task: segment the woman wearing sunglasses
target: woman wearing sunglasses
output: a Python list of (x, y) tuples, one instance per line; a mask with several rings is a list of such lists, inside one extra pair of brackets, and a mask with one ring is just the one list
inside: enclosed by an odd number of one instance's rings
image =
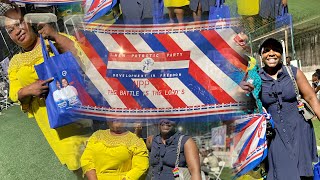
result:
[[(282, 58), (283, 49), (281, 44), (277, 39), (269, 38), (263, 42), (259, 49), (264, 67), (260, 69), (258, 73), (262, 80), (262, 85), (260, 94), (260, 98), (265, 108), (271, 115), (274, 121), (276, 131), (275, 136), (270, 142), (268, 152), (267, 180), (289, 180), (312, 179), (313, 173), (312, 166), (312, 162), (317, 160), (317, 150), (314, 130), (311, 121), (306, 121), (303, 115), (299, 112), (294, 85), (283, 63)], [(315, 112), (318, 117), (320, 117), (320, 104), (312, 88), (302, 71), (295, 67), (291, 66), (293, 73), (295, 79), (302, 97), (308, 102)], [(243, 80), (240, 85), (246, 94), (253, 90), (253, 85)]]

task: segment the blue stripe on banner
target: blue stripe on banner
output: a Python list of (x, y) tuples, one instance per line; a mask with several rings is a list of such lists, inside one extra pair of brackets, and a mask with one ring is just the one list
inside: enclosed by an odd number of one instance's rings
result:
[[(214, 97), (191, 76), (188, 74), (185, 76), (183, 76), (179, 77), (179, 78), (183, 84), (187, 86), (190, 91), (194, 94), (205, 104), (214, 104), (218, 102)], [(167, 52), (166, 48), (165, 48), (153, 34), (141, 34), (141, 36), (145, 41), (154, 51), (159, 52)]]
[(107, 73), (107, 77), (116, 78), (175, 78), (185, 76), (188, 74), (188, 70), (186, 67), (185, 69), (163, 70), (153, 70), (149, 73), (145, 73), (140, 70), (124, 70), (112, 69), (108, 69)]
[(188, 74), (188, 76), (184, 76), (180, 77), (179, 78), (182, 83), (186, 85), (186, 86), (196, 97), (200, 99), (202, 103), (207, 104), (218, 104), (218, 101), (202, 86)]
[(167, 50), (158, 40), (153, 34), (140, 34), (140, 35), (144, 40), (152, 49), (155, 52), (168, 52)]
[(96, 35), (94, 32), (84, 31), (83, 32), (84, 35), (90, 43), (92, 47), (96, 50), (97, 53), (105, 64), (109, 63), (108, 62), (108, 54), (109, 52), (104, 45)]
[(208, 40), (198, 31), (193, 31), (195, 32), (187, 32), (185, 33), (201, 51), (219, 68), (234, 81), (238, 84), (241, 82), (244, 75), (241, 71), (241, 70), (237, 68), (232, 64), (216, 50), (214, 46), (212, 46)]
[(136, 85), (133, 81), (132, 79), (126, 78), (119, 78), (119, 80), (123, 86), (124, 86), (127, 91), (125, 92), (119, 92), (119, 93), (121, 97), (121, 93), (124, 93), (124, 95), (129, 93), (136, 101), (137, 102), (138, 102), (142, 109), (143, 108), (156, 108), (153, 104), (147, 97), (143, 95), (143, 93)]
[[(97, 106), (107, 107), (111, 107), (107, 101), (103, 98), (100, 97), (103, 97), (101, 93), (100, 93), (96, 87), (91, 81), (87, 75), (81, 70), (81, 73), (84, 78), (82, 83), (82, 81), (80, 82), (84, 88), (85, 90), (90, 96)], [(81, 69), (81, 68), (78, 63), (74, 63), (74, 65), (78, 66), (77, 68)]]

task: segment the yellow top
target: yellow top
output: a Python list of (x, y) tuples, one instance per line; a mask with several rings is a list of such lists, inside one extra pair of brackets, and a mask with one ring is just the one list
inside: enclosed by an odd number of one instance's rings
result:
[[(44, 100), (37, 97), (30, 97), (29, 103), (21, 105), (23, 110), (28, 112), (28, 117), (34, 117), (38, 125), (45, 137), (47, 141), (62, 164), (66, 164), (70, 170), (75, 170), (80, 168), (80, 158), (86, 142), (90, 134), (90, 128), (87, 127), (90, 126), (90, 122), (84, 122), (88, 125), (86, 125), (81, 122), (71, 124), (60, 128), (52, 129), (50, 127), (48, 119), (47, 112)], [(22, 88), (33, 83), (39, 79), (36, 72), (34, 66), (43, 62), (42, 52), (41, 45), (38, 45), (34, 50), (27, 52), (17, 54), (10, 60), (8, 71), (8, 75), (10, 83), (9, 94), (11, 100), (18, 103), (18, 91)], [(73, 38), (74, 42), (76, 40)]]
[(125, 177), (128, 180), (135, 180), (142, 179), (142, 175), (147, 171), (149, 165), (148, 156), (148, 151), (144, 142), (134, 134), (130, 132), (124, 135), (118, 136), (112, 135), (109, 130), (99, 130), (93, 134), (90, 138), (86, 148), (81, 158), (81, 166), (84, 174), (85, 173), (90, 170), (95, 170), (97, 175), (98, 179), (103, 180), (121, 180)]
[(182, 7), (190, 4), (190, 1), (188, 0), (164, 0), (164, 6), (167, 7)]
[(238, 12), (239, 15), (247, 15), (245, 16), (257, 15), (259, 12), (259, 5), (260, 1), (258, 0), (237, 0)]

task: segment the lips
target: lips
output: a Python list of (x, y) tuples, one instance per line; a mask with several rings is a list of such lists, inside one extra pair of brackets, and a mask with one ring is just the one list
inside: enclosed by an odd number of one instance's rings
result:
[(22, 42), (25, 38), (26, 36), (24, 32), (23, 34), (18, 37), (18, 41)]

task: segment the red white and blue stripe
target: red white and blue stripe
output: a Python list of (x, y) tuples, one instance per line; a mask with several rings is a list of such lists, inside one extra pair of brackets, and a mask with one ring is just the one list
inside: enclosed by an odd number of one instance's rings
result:
[(92, 22), (98, 19), (109, 12), (116, 4), (117, 2), (117, 0), (85, 0), (84, 5), (85, 6), (84, 10), (85, 12), (84, 17), (84, 21), (88, 22)]
[[(96, 106), (77, 109), (84, 115), (102, 117), (112, 117), (114, 113), (118, 116), (137, 118), (157, 118), (161, 117), (176, 118), (207, 116), (216, 114), (239, 113), (248, 105), (240, 103), (246, 100), (236, 92), (246, 67), (246, 61), (242, 58), (243, 48), (238, 46), (234, 41), (236, 34), (231, 28), (223, 29), (210, 28), (210, 22), (202, 22), (198, 23), (188, 23), (180, 25), (133, 25), (129, 26), (121, 25), (115, 25), (111, 26), (103, 25), (96, 26), (94, 31), (88, 24), (86, 30), (78, 32), (84, 53), (81, 61), (86, 77), (95, 88), (90, 96), (95, 96), (101, 98), (92, 98)], [(142, 68), (145, 61), (149, 56), (152, 60), (152, 68), (145, 72)]]
[(268, 114), (260, 114), (249, 117), (244, 118), (236, 121), (237, 124), (236, 127), (234, 139), (234, 153), (237, 153), (238, 157), (234, 163), (234, 170), (237, 177), (247, 173), (259, 165), (267, 155), (267, 151), (266, 128), (266, 122), (267, 124), (266, 115)]

